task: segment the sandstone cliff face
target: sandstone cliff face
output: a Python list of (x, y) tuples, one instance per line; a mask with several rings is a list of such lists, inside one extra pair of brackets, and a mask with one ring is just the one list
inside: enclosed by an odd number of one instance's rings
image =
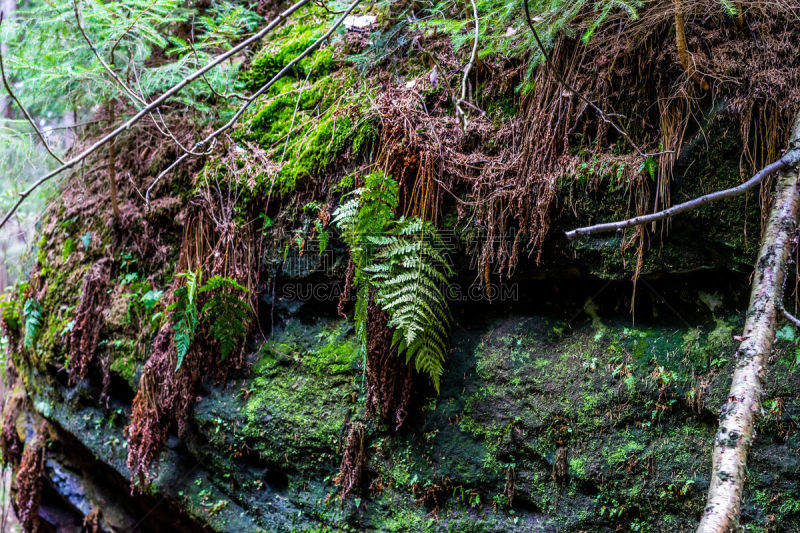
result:
[[(2, 316), (9, 339), (2, 435), (3, 457), (18, 477), (13, 501), (41, 503), (18, 510), (38, 519), (42, 531), (233, 531), (673, 532), (694, 530), (708, 489), (710, 446), (728, 387), (760, 230), (760, 199), (754, 194), (699, 208), (636, 241), (633, 233), (602, 235), (567, 243), (562, 231), (584, 223), (618, 218), (655, 206), (656, 167), (631, 169), (632, 156), (593, 118), (580, 117), (583, 133), (546, 123), (536, 109), (557, 109), (545, 96), (518, 96), (517, 85), (529, 84), (518, 56), (475, 66), (487, 115), (473, 115), (472, 128), (461, 134), (443, 85), (433, 79), (425, 59), (396, 51), (380, 57), (377, 45), (360, 33), (335, 45), (351, 62), (336, 62), (328, 48), (296, 69), (245, 118), (225, 155), (186, 167), (158, 186), (146, 211), (138, 194), (177, 154), (169, 143), (150, 146), (145, 125), (117, 139), (120, 219), (110, 223), (104, 181), (69, 177), (43, 219), (40, 239), (28, 254), (27, 279), (20, 282)], [(441, 172), (458, 201), (436, 188), (435, 216), (454, 268), (449, 305), (455, 324), (439, 393), (418, 374), (401, 430), (367, 413), (365, 361), (350, 319), (339, 315), (338, 302), (348, 278), (348, 250), (329, 223), (332, 210), (355, 183), (354, 173), (381, 161), (403, 186), (405, 208), (429, 209), (412, 203), (419, 177), (433, 166), (439, 149), (455, 164)], [(253, 321), (239, 360), (222, 362), (214, 343), (195, 347), (192, 386), (176, 391), (189, 413), (180, 422), (165, 416), (154, 425), (167, 436), (148, 481), (132, 487), (127, 432), (145, 364), (156, 351), (159, 329), (172, 333), (167, 317), (177, 278), (188, 270), (184, 255), (215, 227), (196, 222), (204, 204), (229, 201), (213, 191), (222, 181), (240, 203), (223, 206), (227, 235), (250, 254), (238, 263), (253, 287)], [(763, 412), (749, 465), (742, 525), (749, 531), (800, 531), (797, 343), (791, 328), (782, 330), (770, 367)], [(698, 119), (688, 127), (665, 187), (677, 201), (741, 183), (741, 94), (721, 92), (698, 97)], [(310, 17), (263, 44), (242, 78), (249, 90), (259, 87), (316, 37), (323, 20)], [(653, 78), (638, 74), (631, 92), (607, 97), (644, 123), (660, 114), (650, 83), (669, 85), (681, 66), (665, 53), (654, 59)], [(536, 181), (521, 170), (519, 140), (535, 145), (536, 137), (565, 139), (547, 178)], [(641, 58), (624, 45), (618, 70), (599, 60), (590, 72), (570, 73), (588, 89), (604, 89), (590, 80), (625, 78)], [(462, 68), (443, 29), (405, 29), (402, 20), (396, 26), (438, 51), (451, 71)], [(533, 81), (568, 102), (575, 99), (542, 73)], [(671, 31), (663, 16), (644, 40), (651, 46)], [(546, 195), (538, 227), (524, 210)], [(507, 254), (526, 219), (514, 269)], [(278, 146), (289, 156), (279, 172), (269, 157)], [(501, 163), (480, 173), (467, 155)], [(298, 119), (302, 143), (282, 144)], [(564, 63), (576, 44), (564, 38), (557, 48)], [(489, 208), (495, 188), (514, 192)], [(380, 66), (364, 75), (353, 65), (372, 61)], [(736, 31), (737, 46), (751, 46), (751, 35)], [(342, 500), (343, 473), (355, 488)], [(475, 279), (493, 283), (492, 300)], [(496, 255), (480, 253), (487, 236)], [(728, 42), (709, 32), (709, 47)], [(444, 137), (433, 150), (431, 131)]]
[[(689, 531), (701, 512), (708, 481), (707, 458), (719, 408), (724, 403), (746, 290), (751, 246), (714, 237), (735, 235), (743, 219), (729, 223), (707, 210), (675, 223), (661, 250), (647, 251), (645, 272), (637, 284), (635, 322), (629, 312), (631, 290), (617, 237), (586, 240), (573, 252), (555, 238), (541, 266), (525, 264), (506, 282), (502, 301), (451, 301), (456, 322), (450, 357), (439, 395), (423, 386), (414, 396), (408, 424), (398, 433), (365, 415), (362, 361), (350, 322), (336, 315), (335, 287), (341, 283), (345, 264), (335, 242), (326, 260), (265, 250), (258, 328), (247, 342), (247, 365), (221, 379), (209, 375), (199, 388), (188, 431), (180, 438), (172, 432), (145, 493), (130, 493), (125, 430), (147, 347), (133, 328), (143, 295), (164, 286), (169, 276), (153, 277), (148, 262), (109, 240), (104, 247), (95, 229), (94, 242), (65, 254), (63, 240), (93, 232), (92, 218), (62, 220), (65, 207), (51, 209), (27, 291), (38, 291), (43, 313), (42, 333), (32, 348), (17, 341), (10, 357), (9, 378), (15, 399), (6, 403), (4, 439), (22, 450), (44, 426), (45, 441), (40, 514), (43, 529), (79, 530), (86, 517), (107, 531), (411, 531), (615, 531), (621, 526), (641, 531)], [(797, 528), (799, 503), (793, 499), (798, 474), (797, 391), (793, 343), (784, 339), (773, 359), (763, 418), (750, 465), (744, 520), (754, 531)], [(116, 264), (107, 304), (95, 317), (102, 325), (100, 353), (84, 381), (71, 385), (66, 375), (69, 310), (80, 303), (84, 277), (99, 256), (110, 253)], [(337, 494), (337, 478), (348, 429), (361, 422), (366, 428), (361, 488), (342, 503)], [(586, 196), (599, 205), (613, 205), (613, 196)], [(699, 226), (710, 236), (701, 243), (691, 235)], [(469, 270), (464, 266), (456, 280), (469, 286)], [(699, 154), (704, 157), (727, 158), (715, 148)], [(321, 292), (304, 294), (308, 286), (327, 287)], [(572, 223), (565, 214), (556, 224)], [(169, 218), (169, 210), (151, 215)]]

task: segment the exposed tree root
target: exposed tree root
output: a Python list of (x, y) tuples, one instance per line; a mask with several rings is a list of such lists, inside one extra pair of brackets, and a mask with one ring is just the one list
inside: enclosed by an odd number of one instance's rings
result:
[[(783, 169), (777, 180), (774, 204), (764, 233), (755, 271), (750, 301), (741, 342), (736, 354), (736, 365), (727, 402), (722, 406), (718, 429), (713, 442), (711, 478), (707, 502), (697, 533), (725, 533), (737, 530), (744, 485), (748, 452), (754, 438), (754, 423), (761, 409), (762, 386), (768, 358), (772, 350), (777, 327), (777, 319), (781, 313), (784, 285), (792, 238), (796, 230), (800, 211), (800, 175), (796, 167)], [(790, 148), (800, 146), (800, 113), (792, 129)]]

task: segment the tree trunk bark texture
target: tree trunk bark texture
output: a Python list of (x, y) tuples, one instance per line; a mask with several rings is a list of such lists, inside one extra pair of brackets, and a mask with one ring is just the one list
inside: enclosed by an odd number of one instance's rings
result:
[[(774, 203), (764, 232), (753, 279), (750, 301), (744, 326), (743, 339), (736, 353), (736, 364), (727, 401), (721, 410), (718, 430), (713, 441), (712, 470), (707, 503), (696, 533), (725, 533), (735, 531), (740, 512), (746, 469), (747, 456), (754, 437), (754, 423), (761, 409), (762, 382), (775, 337), (777, 320), (781, 313), (784, 284), (792, 240), (797, 226), (800, 187), (797, 167), (783, 168), (776, 179)], [(789, 150), (800, 148), (800, 113), (792, 128)]]

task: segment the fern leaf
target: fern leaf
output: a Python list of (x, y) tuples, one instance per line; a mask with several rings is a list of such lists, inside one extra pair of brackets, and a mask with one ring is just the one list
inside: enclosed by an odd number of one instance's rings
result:
[(41, 306), (38, 301), (33, 298), (28, 298), (25, 302), (23, 309), (23, 313), (25, 321), (24, 347), (28, 349), (33, 347), (39, 335), (43, 321), (43, 311)]
[(239, 296), (250, 294), (248, 289), (233, 279), (220, 276), (215, 276), (199, 289), (201, 294), (211, 291), (217, 292), (204, 305), (201, 312), (203, 322), (210, 322), (209, 333), (218, 343), (220, 348), (220, 359), (224, 361), (235, 351), (240, 342), (246, 335), (249, 328), (250, 318), (250, 306)]

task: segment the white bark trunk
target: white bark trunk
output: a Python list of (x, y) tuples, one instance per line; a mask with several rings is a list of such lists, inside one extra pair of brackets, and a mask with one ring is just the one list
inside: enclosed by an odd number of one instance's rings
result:
[[(722, 408), (717, 432), (713, 441), (712, 470), (707, 503), (696, 533), (725, 533), (735, 531), (738, 523), (745, 477), (747, 456), (754, 436), (754, 422), (761, 409), (762, 380), (766, 369), (767, 360), (773, 348), (777, 319), (780, 314), (784, 283), (791, 241), (797, 226), (800, 187), (797, 167), (787, 167), (781, 171), (776, 180), (774, 202), (763, 237), (754, 275), (750, 301), (744, 327), (743, 340), (736, 354), (736, 365), (727, 402)], [(789, 150), (800, 148), (800, 114), (793, 125)]]

